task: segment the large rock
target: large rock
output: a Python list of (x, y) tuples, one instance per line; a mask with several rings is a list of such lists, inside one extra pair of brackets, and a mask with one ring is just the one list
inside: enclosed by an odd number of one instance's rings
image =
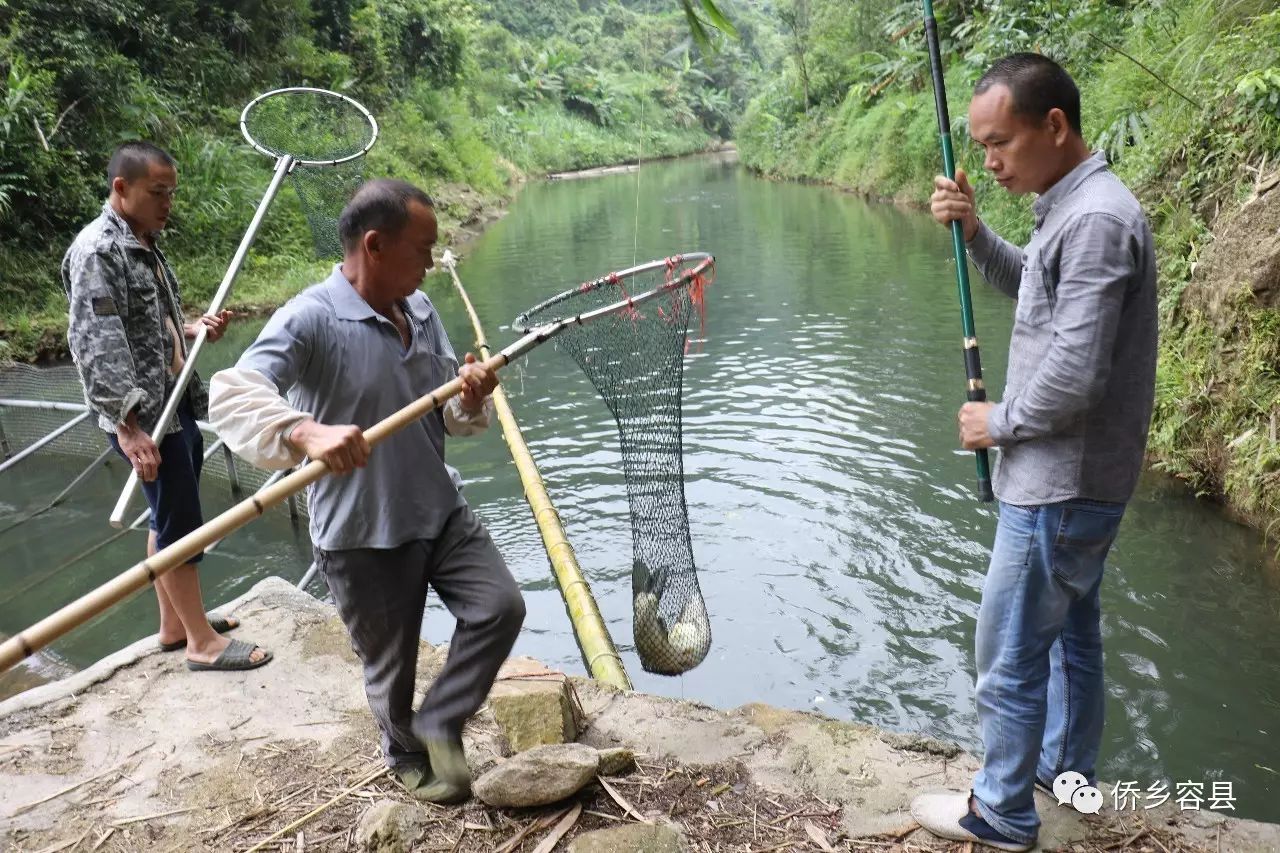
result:
[(558, 678), (537, 678), (501, 680), (494, 685), (489, 697), (490, 706), (512, 752), (519, 753), (541, 745), (572, 743), (577, 737), (576, 723), (566, 681), (562, 675)]
[(428, 815), (421, 809), (405, 803), (389, 800), (380, 800), (364, 812), (360, 819), (357, 831), (357, 841), (361, 850), (370, 853), (408, 853), (419, 840), (430, 821)]
[(688, 849), (681, 832), (666, 826), (642, 824), (629, 824), (622, 826), (589, 832), (577, 837), (568, 848), (568, 853), (685, 853)]
[(528, 807), (545, 805), (559, 801), (571, 796), (588, 784), (595, 776), (599, 765), (599, 753), (593, 748), (580, 744), (567, 744), (539, 746), (510, 758), (485, 774), (473, 785), (473, 791), (483, 802), (496, 807)]

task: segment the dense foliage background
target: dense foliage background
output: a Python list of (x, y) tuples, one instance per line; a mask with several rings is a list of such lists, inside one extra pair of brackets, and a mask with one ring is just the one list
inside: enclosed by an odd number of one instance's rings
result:
[[(128, 138), (150, 138), (171, 151), (180, 163), (180, 191), (165, 241), (193, 305), (212, 293), (270, 177), (271, 163), (242, 142), (236, 121), (245, 102), (265, 90), (290, 85), (315, 85), (351, 94), (374, 112), (384, 130), (365, 171), (413, 179), (441, 199), (445, 217), (464, 218), (476, 204), (500, 200), (519, 176), (700, 150), (732, 134), (732, 123), (760, 82), (758, 22), (745, 15), (731, 40), (706, 27), (694, 32), (681, 2), (598, 0), (216, 0), (0, 0), (0, 333), (12, 356), (29, 356), (44, 347), (58, 348), (66, 305), (56, 278), (60, 256), (78, 229), (96, 214), (106, 194), (105, 166), (113, 146)], [(314, 276), (317, 265), (293, 192), (283, 192), (268, 219), (236, 294), (243, 301), (269, 301)], [(721, 45), (713, 54), (697, 38), (707, 34)]]
[[(476, 208), (499, 203), (522, 176), (692, 151), (734, 138), (748, 166), (770, 176), (825, 181), (878, 197), (923, 204), (940, 161), (918, 0), (163, 0), (0, 0), (0, 356), (25, 357), (61, 348), (66, 306), (57, 281), (58, 260), (75, 231), (95, 214), (105, 193), (104, 165), (114, 144), (129, 137), (150, 137), (176, 154), (182, 186), (166, 241), (193, 305), (210, 295), (268, 179), (270, 164), (240, 141), (235, 121), (246, 100), (272, 87), (312, 84), (350, 93), (373, 109), (385, 131), (366, 171), (416, 180), (440, 200), (445, 225), (475, 216)], [(1274, 424), (1280, 411), (1280, 312), (1243, 294), (1228, 335), (1183, 294), (1221, 216), (1235, 210), (1280, 157), (1280, 8), (1271, 0), (941, 0), (936, 4), (959, 157), (976, 181), (983, 217), (1012, 239), (1024, 239), (1030, 227), (1028, 199), (1011, 197), (981, 176), (979, 153), (967, 142), (966, 107), (972, 84), (993, 59), (1016, 50), (1040, 50), (1064, 62), (1083, 88), (1085, 134), (1143, 200), (1157, 235), (1161, 273), (1163, 336), (1152, 452), (1162, 466), (1264, 520), (1280, 518), (1280, 451)], [(236, 290), (241, 302), (277, 303), (320, 272), (293, 193), (282, 193)]]

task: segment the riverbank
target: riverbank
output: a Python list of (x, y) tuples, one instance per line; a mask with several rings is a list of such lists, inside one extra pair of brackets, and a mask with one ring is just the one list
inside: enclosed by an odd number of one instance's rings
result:
[[(952, 745), (755, 703), (725, 712), (695, 703), (612, 690), (583, 679), (570, 679), (579, 712), (579, 742), (598, 749), (627, 747), (639, 758), (637, 770), (590, 785), (566, 801), (534, 809), (497, 809), (476, 801), (448, 809), (415, 804), (382, 773), (356, 659), (333, 609), (273, 577), (222, 609), (245, 620), (237, 634), (269, 646), (277, 657), (268, 667), (241, 674), (195, 674), (147, 638), (64, 680), (0, 703), (0, 845), (12, 850), (197, 851), (248, 849), (345, 792), (346, 796), (264, 848), (274, 850), (408, 850), (387, 840), (366, 843), (376, 811), (394, 809), (415, 828), (420, 843), (454, 851), (532, 850), (561, 820), (569, 825), (558, 850), (591, 831), (644, 821), (676, 831), (688, 850), (961, 850), (931, 839), (910, 820), (908, 805), (915, 791), (966, 785), (976, 765), (973, 758)], [(1043, 849), (1169, 850), (1259, 852), (1280, 848), (1280, 827), (1172, 806), (1085, 818), (1046, 799), (1040, 801)], [(467, 727), (468, 760), (477, 776), (508, 760), (508, 740), (488, 708)], [(504, 671), (507, 681), (546, 673), (536, 661), (513, 659)], [(423, 646), (420, 685), (442, 664), (445, 649)]]
[[(243, 316), (261, 315), (272, 311), (308, 285), (325, 278), (332, 261), (314, 259), (303, 262), (291, 257), (256, 256), (251, 252), (236, 282), (226, 307)], [(501, 217), (527, 177), (510, 165), (509, 192), (504, 195), (483, 192), (465, 184), (445, 183), (430, 188), (437, 205), (440, 229), (440, 245), (458, 252), (482, 234), (487, 226)], [(67, 358), (66, 331), (67, 318), (63, 306), (28, 315), (0, 319), (0, 363), (6, 360), (36, 362)], [(172, 260), (182, 282), (221, 274), (216, 271), (186, 268), (183, 258), (175, 256)], [(201, 299), (189, 294), (185, 297), (188, 316), (193, 319), (201, 313)]]
[[(562, 172), (553, 172), (546, 175), (547, 180), (572, 180), (638, 172), (643, 164), (671, 162), (692, 155), (678, 155), (641, 158), (636, 162), (588, 168)], [(740, 159), (737, 146), (730, 142), (711, 146), (697, 155), (728, 163), (736, 163)]]

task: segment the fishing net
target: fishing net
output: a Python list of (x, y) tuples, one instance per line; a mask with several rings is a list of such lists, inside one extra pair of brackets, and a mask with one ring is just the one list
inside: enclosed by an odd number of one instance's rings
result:
[(363, 179), (363, 157), (376, 141), (378, 130), (376, 120), (362, 105), (347, 96), (321, 89), (294, 87), (269, 92), (257, 98), (244, 108), (240, 122), (242, 133), (257, 150), (275, 158), (290, 157), (293, 161), (289, 174), (310, 227), (316, 254), (322, 258), (340, 257), (342, 252), (337, 230), (337, 219), (346, 202)]
[(365, 178), (358, 161), (328, 167), (296, 166), (290, 176), (310, 228), (317, 258), (339, 259), (344, 255), (338, 231), (338, 218), (345, 204)]
[(704, 659), (712, 643), (708, 615), (696, 575), (683, 482), (681, 405), (684, 357), (690, 344), (689, 329), (695, 314), (701, 330), (704, 316), (704, 290), (714, 277), (714, 258), (701, 252), (660, 260), (594, 280), (537, 305), (515, 320), (517, 330), (528, 330), (661, 289), (668, 292), (610, 316), (569, 327), (555, 339), (587, 375), (617, 421), (631, 520), (632, 539), (633, 633), (641, 665), (649, 672), (673, 675), (689, 671)]
[[(66, 364), (44, 367), (0, 362), (0, 464), (64, 427), (86, 409), (80, 378), (74, 365)], [(225, 500), (256, 491), (269, 479), (271, 472), (258, 469), (219, 449), (205, 460), (201, 476), (208, 497)], [(38, 458), (60, 457), (66, 460), (91, 460), (109, 446), (95, 416), (89, 416), (37, 450)], [(34, 502), (40, 496), (7, 494), (0, 500), (0, 511)], [(213, 447), (216, 436), (207, 424), (200, 422), (207, 450)], [(112, 454), (106, 458), (112, 464), (124, 465)], [(306, 511), (304, 496), (300, 495), (299, 510)], [(234, 481), (238, 486), (238, 492), (229, 487)], [(0, 481), (7, 475), (0, 472)]]

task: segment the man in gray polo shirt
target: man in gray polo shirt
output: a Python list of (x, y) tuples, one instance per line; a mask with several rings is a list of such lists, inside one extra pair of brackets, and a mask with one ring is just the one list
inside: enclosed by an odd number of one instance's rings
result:
[(982, 598), (976, 635), (977, 707), (984, 747), (983, 765), (970, 792), (921, 795), (911, 805), (916, 820), (936, 835), (1017, 851), (1033, 848), (1040, 824), (1034, 801), (1034, 785), (1051, 786), (1059, 775), (1072, 770), (1094, 785), (1105, 703), (1099, 593), (1106, 557), (1140, 474), (1154, 395), (1157, 330), (1156, 268), (1152, 235), (1138, 201), (1110, 171), (1102, 153), (1091, 155), (1081, 133), (1079, 91), (1065, 70), (1039, 54), (1015, 54), (999, 61), (980, 79), (970, 106), (970, 134), (985, 151), (985, 168), (1010, 193), (1036, 193), (1034, 235), (1023, 250), (1002, 239), (979, 220), (967, 176), (936, 178), (931, 211), (941, 224), (961, 221), (971, 257), (989, 283), (1017, 302), (1005, 392), (1000, 403), (966, 403), (959, 412), (960, 440), (965, 449), (1000, 448), (994, 487), (1000, 506), (995, 543)]
[[(460, 740), (464, 723), (482, 704), (517, 636), (526, 612), (520, 591), (490, 537), (461, 494), (461, 479), (445, 460), (445, 437), (474, 433), (488, 426), (497, 376), (469, 355), (460, 367), (436, 310), (420, 288), (438, 234), (432, 202), (422, 191), (402, 181), (375, 180), (359, 188), (338, 220), (345, 257), (325, 282), (312, 286), (278, 310), (235, 366), (211, 379), (210, 420), (232, 450), (264, 468), (286, 468), (306, 457), (324, 460), (334, 472), (313, 485), (309, 494), (310, 528), (317, 560), (364, 667), (366, 692), (381, 733), (386, 761), (414, 797), (435, 802), (456, 802), (469, 796), (470, 777)], [(412, 706), (421, 623), (428, 590), (433, 588), (457, 621), (447, 660), (415, 715)], [(464, 392), (371, 450), (361, 432), (458, 375), (464, 380)]]

